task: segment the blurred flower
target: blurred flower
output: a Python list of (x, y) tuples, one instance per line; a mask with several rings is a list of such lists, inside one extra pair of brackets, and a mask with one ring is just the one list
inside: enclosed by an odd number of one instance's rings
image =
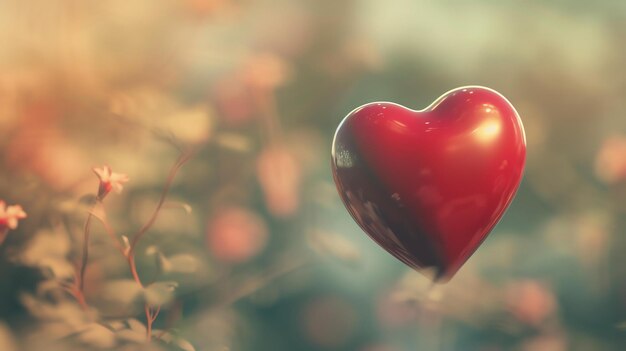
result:
[(232, 125), (242, 125), (251, 120), (259, 114), (263, 101), (259, 98), (264, 98), (266, 94), (285, 84), (290, 76), (290, 67), (287, 61), (272, 53), (260, 53), (249, 57), (233, 72), (220, 79), (215, 85), (213, 93), (216, 107), (224, 121)]
[(271, 213), (278, 216), (288, 216), (296, 212), (299, 206), (299, 190), (301, 174), (301, 170), (300, 166), (292, 155), (286, 148), (278, 146), (271, 146), (262, 151), (257, 160), (257, 168), (258, 178), (265, 196), (266, 205)]
[(335, 296), (322, 296), (316, 298), (305, 307), (302, 317), (303, 326), (305, 334), (311, 342), (323, 347), (332, 348), (336, 348), (345, 344), (354, 332), (357, 326), (358, 317), (355, 309), (349, 302), (342, 298)]
[(605, 140), (596, 157), (595, 166), (596, 175), (603, 181), (609, 184), (616, 183), (625, 179), (626, 177), (626, 137), (622, 136), (614, 136)]
[[(589, 212), (591, 213), (577, 214), (576, 218), (572, 220), (574, 227), (572, 231), (576, 234), (575, 241), (578, 252), (578, 257), (583, 265), (590, 268), (596, 267), (601, 264), (605, 260), (611, 240), (610, 233), (610, 218), (601, 212)], [(571, 231), (566, 234), (571, 238)], [(592, 273), (597, 279), (599, 275)], [(595, 273), (594, 269), (590, 271)]]
[(199, 143), (207, 140), (210, 136), (212, 129), (212, 118), (210, 109), (207, 106), (199, 105), (198, 106), (188, 107), (176, 109), (170, 114), (159, 119), (157, 123), (162, 130), (172, 133), (176, 138), (188, 143)]
[(244, 64), (242, 72), (244, 80), (252, 87), (263, 91), (272, 90), (284, 84), (288, 79), (290, 75), (290, 70), (287, 61), (272, 53), (260, 53), (250, 57)]
[(331, 76), (336, 78), (341, 77), (348, 77), (363, 70), (376, 70), (383, 67), (384, 61), (379, 51), (372, 42), (361, 38), (350, 38), (345, 41), (338, 50), (330, 52), (319, 60), (320, 69), (324, 71)]
[(7, 207), (4, 201), (0, 200), (0, 232), (7, 229), (16, 229), (18, 225), (18, 221), (27, 217), (27, 214), (25, 213), (20, 205), (13, 205)]
[(561, 335), (542, 335), (531, 339), (523, 343), (520, 350), (525, 351), (563, 351), (568, 349), (566, 339)]
[(98, 198), (103, 199), (111, 190), (115, 190), (115, 192), (120, 193), (123, 189), (123, 184), (129, 181), (128, 176), (124, 174), (112, 172), (111, 168), (106, 165), (101, 168), (94, 167), (93, 170), (100, 180), (99, 188), (98, 193)]
[(209, 224), (207, 230), (207, 244), (214, 257), (221, 261), (235, 263), (242, 263), (248, 261), (259, 253), (266, 245), (268, 237), (268, 229), (263, 219), (253, 212), (244, 208), (234, 207), (218, 210)]
[(63, 191), (80, 183), (84, 176), (84, 166), (86, 162), (85, 151), (70, 138), (70, 133), (61, 128), (59, 119), (62, 118), (65, 106), (56, 101), (51, 96), (38, 101), (32, 102), (21, 107), (17, 127), (7, 139), (6, 150), (3, 157), (8, 167), (18, 172), (31, 172), (54, 190)]
[(226, 122), (232, 125), (241, 125), (251, 120), (256, 112), (256, 108), (253, 102), (250, 90), (246, 87), (238, 76), (233, 77), (229, 76), (217, 81), (214, 85), (213, 90), (215, 105), (219, 113), (219, 117)]
[(523, 280), (509, 285), (506, 291), (506, 301), (511, 312), (516, 318), (525, 323), (535, 326), (540, 324), (555, 312), (557, 305), (556, 300), (552, 292), (545, 284), (532, 280)]

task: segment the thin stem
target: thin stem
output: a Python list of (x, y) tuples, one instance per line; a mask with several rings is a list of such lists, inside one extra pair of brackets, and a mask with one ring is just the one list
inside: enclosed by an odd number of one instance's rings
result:
[(154, 337), (157, 339), (161, 339), (165, 333), (169, 331), (180, 317), (181, 317), (182, 313), (182, 301), (176, 301), (168, 311), (167, 314), (164, 328), (160, 331), (161, 332)]
[[(146, 317), (146, 337), (149, 342), (152, 338), (152, 325), (156, 317), (153, 318), (150, 307), (147, 303), (144, 303), (144, 310)], [(135, 261), (134, 255), (132, 252), (128, 255), (127, 259), (130, 269), (133, 278), (142, 289), (146, 288), (145, 287), (140, 278), (138, 274)]]
[(111, 239), (113, 241), (114, 245), (123, 256), (126, 256), (125, 250), (124, 248), (117, 237), (114, 230), (106, 218), (106, 214), (104, 211), (104, 206), (102, 205), (103, 216), (99, 216), (91, 212), (92, 215), (101, 222), (107, 234)]
[[(159, 200), (156, 207), (148, 221), (144, 224), (134, 236), (127, 251), (121, 246), (112, 228), (104, 218), (99, 218), (104, 225), (108, 235), (113, 239), (117, 248), (126, 258), (133, 278), (142, 289), (146, 287), (142, 282), (138, 273), (135, 260), (135, 250), (139, 241), (152, 226), (155, 222), (164, 204), (174, 179), (181, 167), (190, 159), (194, 152), (191, 150), (180, 155), (177, 161), (171, 168)], [(149, 342), (152, 338), (152, 326), (160, 312), (162, 306), (159, 306), (153, 311), (149, 304), (145, 302), (144, 309), (146, 317), (146, 337)]]
[(132, 275), (134, 280), (142, 287), (140, 288), (144, 288), (144, 286), (139, 277), (136, 267), (135, 260), (133, 255), (129, 255), (128, 260), (129, 265), (130, 269)]
[(152, 335), (152, 325), (153, 321), (149, 305), (147, 303), (145, 304), (144, 305), (144, 309), (146, 316), (147, 326), (146, 331), (146, 335), (148, 342), (151, 341)]
[(84, 310), (88, 309), (88, 305), (86, 301), (85, 297), (82, 291), (76, 291), (74, 294), (75, 297), (77, 301), (83, 310)]
[[(93, 215), (90, 211), (86, 220), (84, 228), (82, 258), (79, 272), (78, 281), (79, 285), (78, 288), (80, 293), (83, 294), (84, 292), (84, 280), (89, 254), (89, 241), (91, 225), (91, 220)], [(96, 202), (97, 203), (93, 206), (92, 210), (99, 204), (101, 204), (101, 199), (97, 197)]]
[(152, 322), (154, 322), (158, 316), (161, 310), (161, 306), (157, 306), (157, 307), (154, 311), (152, 315)]
[(74, 296), (76, 300), (80, 306), (83, 310), (87, 310), (88, 308), (85, 297), (83, 293), (79, 287), (80, 281), (80, 277), (78, 272), (79, 270), (78, 264), (74, 263), (74, 283), (68, 286), (63, 286), (63, 282), (62, 284), (63, 288), (73, 296)]
[(158, 203), (150, 218), (144, 225), (133, 237), (130, 246), (130, 251), (129, 255), (132, 255), (138, 242), (141, 238), (152, 226), (156, 220), (168, 194), (174, 179), (177, 173), (184, 164), (190, 159), (193, 154), (192, 150), (182, 154), (177, 161), (172, 167), (167, 178), (165, 185)]

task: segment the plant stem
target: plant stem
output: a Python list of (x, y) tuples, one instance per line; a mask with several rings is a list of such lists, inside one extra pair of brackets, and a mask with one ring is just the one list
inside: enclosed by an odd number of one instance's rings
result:
[[(147, 302), (144, 305), (144, 310), (146, 317), (146, 337), (149, 342), (152, 338), (152, 325), (158, 315), (158, 311), (153, 315), (150, 307)], [(135, 260), (133, 252), (129, 252), (127, 259), (131, 273), (133, 278), (142, 289), (146, 289), (140, 278), (137, 271)]]
[[(84, 296), (84, 279), (89, 253), (89, 241), (92, 217), (96, 217), (103, 225), (106, 232), (113, 241), (115, 246), (127, 260), (132, 277), (141, 288), (145, 290), (146, 286), (142, 282), (138, 273), (135, 260), (135, 250), (138, 243), (145, 233), (150, 229), (157, 219), (177, 173), (184, 163), (188, 161), (195, 152), (191, 150), (180, 155), (176, 162), (170, 170), (160, 198), (154, 211), (149, 219), (139, 230), (133, 237), (127, 251), (120, 243), (112, 228), (106, 219), (106, 214), (101, 217), (94, 214), (95, 207), (102, 204), (101, 198), (97, 198), (97, 202), (89, 213), (85, 223), (82, 259), (77, 278), (78, 286), (75, 290), (74, 294), (81, 306), (85, 309), (88, 307)], [(144, 309), (146, 316), (146, 337), (149, 342), (152, 338), (152, 326), (161, 311), (161, 305), (153, 311), (149, 304), (145, 302)]]
[(139, 277), (138, 274), (136, 267), (134, 256), (135, 255), (129, 255), (128, 257), (128, 261), (130, 269), (132, 275), (134, 280), (142, 287), (140, 288), (144, 288), (144, 286)]
[[(135, 259), (135, 255), (136, 247), (139, 241), (143, 236), (152, 226), (155, 222), (162, 208), (170, 189), (174, 179), (177, 173), (184, 164), (190, 159), (193, 154), (193, 151), (189, 151), (180, 155), (178, 159), (171, 169), (169, 173), (158, 203), (150, 218), (139, 230), (133, 237), (127, 255), (127, 259), (133, 279), (144, 289), (146, 289), (138, 274)], [(153, 313), (151, 308), (148, 303), (144, 303), (144, 309), (146, 316), (146, 325), (147, 323), (146, 334), (147, 340), (151, 342), (152, 336), (152, 325), (160, 312), (160, 305)]]
[(130, 253), (133, 253), (138, 242), (141, 238), (152, 226), (156, 220), (168, 194), (174, 179), (177, 173), (182, 166), (190, 159), (193, 154), (191, 150), (180, 155), (176, 163), (171, 168), (166, 181), (165, 185), (158, 203), (151, 217), (137, 233), (133, 237), (130, 246)]
[(75, 298), (76, 296), (77, 301), (83, 310), (87, 310), (88, 309), (88, 305), (85, 298), (84, 293), (83, 295), (82, 291), (76, 291), (74, 294)]
[(81, 263), (79, 274), (79, 288), (80, 292), (84, 292), (84, 279), (89, 253), (89, 239), (90, 235), (91, 219), (93, 215), (89, 213), (85, 223), (84, 229), (83, 242), (82, 258)]
[(94, 217), (99, 220), (102, 224), (107, 234), (111, 239), (113, 241), (114, 245), (119, 252), (123, 255), (126, 256), (125, 250), (111, 226), (106, 217), (106, 214), (103, 207), (103, 215), (100, 217), (94, 214)]
[(153, 318), (149, 305), (146, 303), (145, 305), (144, 303), (144, 308), (146, 316), (146, 325), (147, 323), (146, 332), (146, 337), (148, 342), (150, 342), (152, 338), (152, 325), (156, 317)]
[[(190, 159), (193, 154), (193, 150), (189, 150), (181, 155), (171, 169), (161, 193), (161, 197), (149, 220), (141, 228), (133, 238), (128, 251), (128, 263), (130, 267), (130, 271), (137, 283), (143, 288), (145, 288), (137, 272), (137, 266), (135, 262), (135, 250), (139, 241), (143, 236), (152, 226), (158, 217), (161, 210), (176, 176), (181, 167)], [(151, 307), (146, 303), (144, 306), (144, 310), (146, 314), (146, 337), (148, 341), (152, 340), (152, 325), (161, 311), (160, 305), (153, 315)]]
[[(88, 262), (89, 254), (89, 242), (91, 226), (91, 223), (93, 215), (90, 210), (88, 214), (85, 224), (84, 229), (83, 239), (82, 258), (79, 271), (78, 280), (78, 291), (80, 296), (79, 300), (82, 299), (86, 307), (86, 303), (84, 299), (84, 287), (85, 275)], [(92, 209), (92, 211), (101, 203), (101, 199), (98, 197)]]

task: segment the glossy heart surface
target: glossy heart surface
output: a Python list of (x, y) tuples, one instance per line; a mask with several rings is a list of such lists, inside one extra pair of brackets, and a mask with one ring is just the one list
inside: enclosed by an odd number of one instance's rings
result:
[(513, 106), (499, 93), (485, 87), (462, 87), (446, 93), (425, 109), (417, 111), (390, 102), (377, 102), (364, 105), (349, 113), (337, 128), (332, 148), (332, 170), (339, 194), (352, 217), (373, 240), (401, 261), (418, 270), (429, 268), (435, 271), (435, 280), (445, 281), (452, 277), (474, 252), (500, 219), (512, 200), (521, 180), (525, 162), (526, 144), (522, 123)]

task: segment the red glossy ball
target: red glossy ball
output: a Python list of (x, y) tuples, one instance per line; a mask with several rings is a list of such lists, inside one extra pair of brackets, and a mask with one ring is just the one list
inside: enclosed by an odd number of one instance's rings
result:
[(332, 169), (337, 188), (343, 201), (353, 218), (372, 239), (398, 259), (415, 269), (431, 268), (435, 269), (437, 281), (450, 279), (480, 245), (499, 220), (512, 200), (521, 180), (525, 162), (526, 144), (522, 123), (513, 106), (500, 94), (490, 89), (481, 87), (462, 87), (446, 93), (427, 108), (417, 111), (393, 103), (379, 102), (363, 105), (347, 115), (336, 131), (332, 149)]

